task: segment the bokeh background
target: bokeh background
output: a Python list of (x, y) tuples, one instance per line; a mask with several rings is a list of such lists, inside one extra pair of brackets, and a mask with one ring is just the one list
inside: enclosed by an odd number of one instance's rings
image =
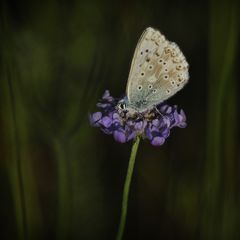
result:
[(1, 59), (0, 76), (0, 201), (1, 239), (27, 240), (50, 239), (77, 239), (90, 240), (99, 239), (110, 240), (115, 238), (119, 221), (123, 185), (132, 143), (122, 144), (116, 143), (111, 136), (104, 135), (100, 130), (89, 126), (87, 113), (96, 110), (95, 105), (105, 89), (109, 89), (112, 95), (119, 98), (124, 93), (132, 56), (139, 37), (146, 27), (152, 26), (162, 31), (168, 39), (179, 44), (190, 65), (190, 82), (182, 91), (168, 101), (169, 104), (176, 104), (186, 112), (188, 125), (187, 129), (174, 129), (170, 137), (162, 147), (156, 148), (146, 141), (141, 142), (131, 187), (128, 217), (124, 239), (207, 240), (231, 240), (240, 239), (240, 181), (239, 94), (239, 26), (240, 10), (239, 1), (229, 0), (211, 1), (109, 1), (105, 0), (57, 1), (32, 1), (2, 0), (0, 16), (0, 53)]

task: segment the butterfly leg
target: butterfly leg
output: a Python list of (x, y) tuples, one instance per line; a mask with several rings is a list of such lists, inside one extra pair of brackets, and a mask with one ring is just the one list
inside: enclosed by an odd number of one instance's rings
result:
[(140, 120), (144, 119), (144, 114), (140, 112), (138, 112), (138, 121), (140, 118)]
[(154, 106), (155, 111), (160, 115), (161, 115), (162, 118), (163, 116), (163, 114), (158, 110), (156, 106)]

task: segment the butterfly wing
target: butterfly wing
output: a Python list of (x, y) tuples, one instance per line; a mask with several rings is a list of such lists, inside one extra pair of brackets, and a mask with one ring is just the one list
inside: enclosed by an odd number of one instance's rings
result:
[(189, 78), (188, 69), (188, 64), (184, 56), (178, 46), (174, 43), (167, 40), (159, 31), (152, 28), (147, 28), (143, 33), (137, 45), (132, 62), (126, 91), (129, 102), (131, 105), (140, 110), (146, 109), (162, 102), (172, 96), (181, 89), (187, 82)]

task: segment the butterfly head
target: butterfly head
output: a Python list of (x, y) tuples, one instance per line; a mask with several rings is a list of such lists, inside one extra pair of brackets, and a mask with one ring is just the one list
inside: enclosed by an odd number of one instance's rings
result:
[(116, 108), (117, 108), (118, 111), (121, 111), (126, 112), (131, 111), (132, 107), (131, 107), (128, 99), (126, 95), (125, 97), (120, 100), (119, 101)]
[(119, 113), (128, 114), (126, 115), (130, 118), (133, 118), (137, 116), (141, 116), (146, 112), (150, 110), (150, 108), (146, 108), (146, 103), (143, 101), (141, 101), (134, 103), (129, 102), (127, 96), (125, 97), (119, 101), (116, 107), (116, 108)]
[(122, 111), (126, 110), (127, 104), (125, 100), (126, 99), (121, 99), (118, 103), (116, 108), (118, 109), (116, 110), (122, 110)]
[(117, 111), (120, 113), (124, 113), (128, 115), (129, 117), (133, 117), (139, 112), (138, 109), (134, 108), (130, 102), (128, 100), (127, 96), (125, 97), (119, 101), (116, 107)]

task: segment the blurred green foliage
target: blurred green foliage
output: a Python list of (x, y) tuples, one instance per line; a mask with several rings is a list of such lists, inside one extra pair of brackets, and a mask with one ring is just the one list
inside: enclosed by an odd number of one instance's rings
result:
[(95, 103), (105, 89), (109, 89), (114, 96), (121, 96), (124, 92), (134, 48), (141, 33), (149, 25), (161, 30), (169, 39), (178, 43), (186, 56), (190, 66), (190, 81), (185, 89), (168, 101), (173, 104), (177, 104), (185, 110), (188, 120), (188, 127), (183, 130), (175, 130), (162, 148), (155, 148), (142, 141), (140, 146), (130, 195), (129, 210), (125, 239), (239, 239), (240, 206), (239, 201), (239, 126), (238, 68), (239, 16), (239, 2), (234, 0), (186, 1), (85, 1), (12, 1), (1, 1), (0, 24), (0, 62), (0, 103), (1, 159), (0, 168), (1, 190), (1, 207), (0, 214), (3, 228), (0, 232), (1, 239), (115, 239), (120, 213), (122, 191), (131, 144), (122, 145), (114, 142), (112, 138), (89, 126), (88, 119), (88, 112), (93, 111)]

